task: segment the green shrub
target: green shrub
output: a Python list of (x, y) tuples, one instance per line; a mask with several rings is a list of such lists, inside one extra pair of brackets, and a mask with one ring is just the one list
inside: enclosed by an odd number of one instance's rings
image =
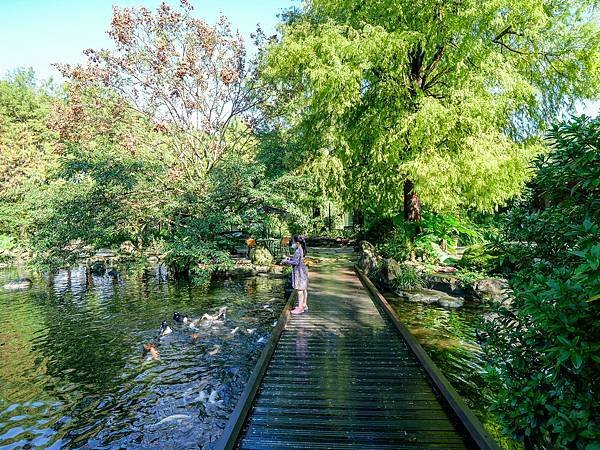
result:
[(485, 327), (488, 337), (483, 347), (489, 363), (487, 378), (496, 385), (497, 395), (494, 406), (511, 435), (526, 442), (526, 448), (545, 448), (594, 449), (600, 440), (600, 323), (600, 170), (600, 119), (579, 118), (554, 127), (550, 134), (553, 150), (536, 161), (538, 172), (532, 183), (529, 199), (508, 214), (502, 246), (504, 267), (512, 272), (511, 285), (514, 291), (511, 309), (498, 308), (498, 318), (487, 323)]
[(10, 250), (14, 248), (15, 244), (14, 239), (7, 235), (0, 235), (0, 250)]
[[(454, 251), (454, 249), (458, 243), (465, 244), (471, 244), (483, 241), (483, 234), (475, 224), (465, 217), (454, 216), (446, 214), (438, 214), (427, 212), (423, 212), (423, 217), (420, 224), (423, 231), (423, 235), (431, 235), (431, 240), (439, 244), (442, 240), (446, 241), (450, 251)], [(432, 240), (434, 236), (437, 240)]]
[(389, 230), (382, 241), (375, 245), (376, 250), (378, 254), (385, 258), (392, 258), (398, 261), (406, 260), (409, 256), (413, 248), (409, 235), (402, 226), (397, 226), (394, 230)]
[(271, 264), (273, 260), (273, 256), (270, 251), (266, 248), (261, 246), (257, 246), (252, 252), (251, 258), (253, 264), (261, 266), (267, 266)]
[(423, 287), (425, 283), (421, 275), (413, 266), (406, 264), (402, 264), (401, 269), (399, 273), (392, 283), (392, 287), (396, 290), (408, 290)]
[(490, 253), (490, 249), (483, 244), (475, 244), (466, 248), (462, 257), (459, 262), (459, 266), (472, 271), (489, 272), (493, 272), (497, 265), (498, 257)]
[(207, 243), (187, 237), (185, 238), (178, 238), (173, 241), (166, 244), (165, 263), (174, 274), (176, 276), (188, 276), (194, 284), (201, 285), (209, 284), (213, 272), (222, 272), (232, 268), (234, 265), (228, 253), (219, 249), (212, 243)]

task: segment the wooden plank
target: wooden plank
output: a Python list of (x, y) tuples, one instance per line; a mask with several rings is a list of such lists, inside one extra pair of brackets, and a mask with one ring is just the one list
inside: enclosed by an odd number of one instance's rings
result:
[(475, 444), (481, 449), (485, 450), (488, 449), (499, 450), (500, 448), (497, 443), (493, 440), (485, 430), (480, 422), (439, 369), (433, 362), (416, 339), (401, 322), (396, 312), (368, 278), (356, 265), (355, 270), (364, 286), (379, 306), (383, 309), (390, 319), (416, 357), (421, 363), (433, 384), (446, 401)]

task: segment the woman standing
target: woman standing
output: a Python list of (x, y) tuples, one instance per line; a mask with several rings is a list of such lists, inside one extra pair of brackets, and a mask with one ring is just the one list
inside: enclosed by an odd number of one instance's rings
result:
[(300, 236), (294, 235), (292, 241), (292, 246), (295, 250), (294, 256), (291, 258), (285, 258), (282, 260), (282, 264), (292, 265), (292, 287), (297, 291), (298, 301), (298, 306), (291, 311), (292, 314), (300, 314), (304, 312), (308, 309), (307, 302), (308, 270), (304, 262), (304, 258), (307, 252), (304, 238)]

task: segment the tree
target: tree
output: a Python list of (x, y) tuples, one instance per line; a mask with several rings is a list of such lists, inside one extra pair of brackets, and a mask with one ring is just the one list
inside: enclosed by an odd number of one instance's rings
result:
[(57, 153), (50, 143), (54, 136), (46, 126), (47, 117), (51, 107), (53, 87), (48, 83), (40, 86), (32, 69), (18, 69), (5, 80), (0, 80), (0, 235), (9, 234), (16, 238), (23, 237), (23, 227), (27, 220), (27, 211), (21, 207), (23, 199), (27, 197), (32, 182), (43, 180), (49, 167), (56, 161)]
[(243, 151), (251, 141), (247, 126), (252, 123), (252, 111), (256, 103), (252, 89), (252, 73), (246, 61), (245, 47), (240, 34), (234, 35), (227, 19), (222, 16), (214, 27), (191, 15), (192, 7), (187, 0), (182, 0), (178, 11), (163, 2), (154, 14), (146, 8), (131, 9), (115, 7), (109, 35), (114, 40), (115, 50), (85, 50), (89, 62), (82, 66), (58, 65), (59, 69), (71, 80), (74, 88), (102, 86), (119, 95), (126, 106), (131, 107), (149, 117), (154, 123), (155, 129), (169, 136), (169, 142), (176, 156), (173, 169), (187, 184), (191, 183), (201, 191), (207, 174), (228, 151)]
[(542, 207), (534, 195), (511, 212), (507, 222), (501, 252), (508, 268), (512, 269), (511, 285), (514, 290), (514, 298), (510, 308), (499, 308), (497, 317), (486, 323), (487, 338), (483, 348), (489, 361), (488, 376), (498, 391), (494, 406), (509, 431), (517, 438), (525, 441), (526, 448), (564, 448), (593, 449), (600, 439), (600, 423), (598, 418), (600, 375), (600, 210), (600, 120), (581, 117), (555, 126), (550, 130), (549, 139), (553, 147), (552, 152), (535, 160), (538, 172), (532, 182), (532, 190), (543, 198)]
[(345, 169), (348, 202), (354, 206), (375, 205), (381, 214), (395, 213), (403, 206), (406, 220), (419, 220), (422, 200), (434, 212), (462, 208), (491, 211), (518, 193), (530, 175), (529, 160), (542, 149), (537, 135), (561, 109), (571, 107), (576, 99), (598, 97), (600, 41), (593, 2), (508, 0), (450, 2), (431, 0), (423, 2), (389, 0), (366, 2), (355, 0), (309, 0), (303, 10), (290, 13), (281, 27), (281, 36), (270, 43), (262, 61), (261, 77), (273, 88), (269, 112), (282, 118), (309, 150), (327, 149), (341, 160)]

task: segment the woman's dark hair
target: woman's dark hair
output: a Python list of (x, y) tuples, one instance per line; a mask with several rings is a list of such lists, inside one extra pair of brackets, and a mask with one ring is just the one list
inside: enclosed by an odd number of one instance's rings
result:
[(296, 242), (300, 244), (301, 245), (303, 250), (303, 254), (306, 255), (307, 253), (307, 249), (305, 240), (302, 236), (298, 235), (294, 235), (292, 238), (292, 242)]

